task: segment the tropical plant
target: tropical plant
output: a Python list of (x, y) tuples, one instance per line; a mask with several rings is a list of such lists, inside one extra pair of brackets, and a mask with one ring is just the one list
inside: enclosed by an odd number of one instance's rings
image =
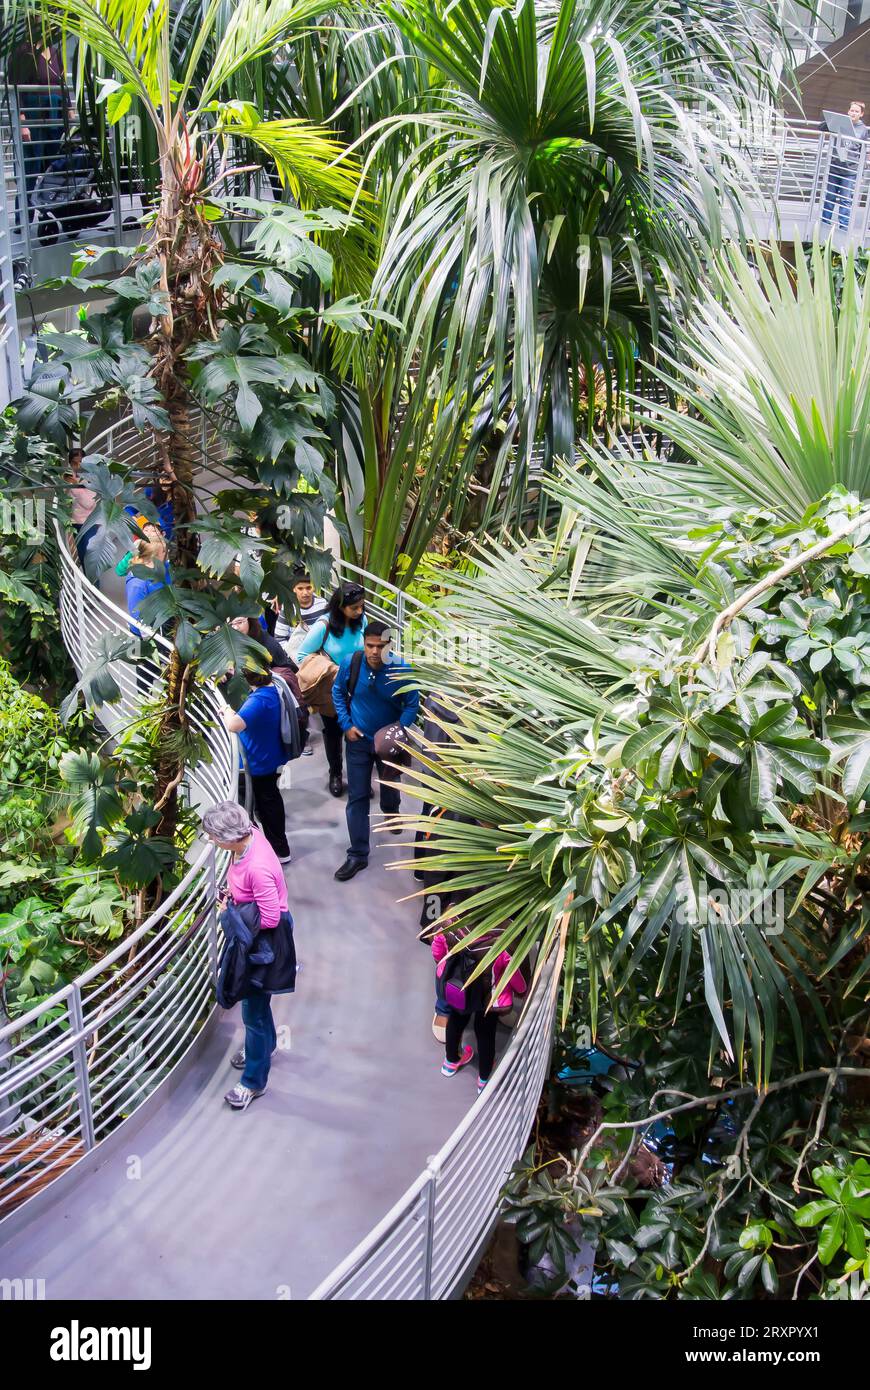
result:
[(19, 680), (53, 692), (68, 683), (71, 669), (59, 638), (59, 620), (54, 598), (57, 588), (53, 539), (47, 528), (50, 519), (46, 491), (34, 483), (59, 470), (58, 452), (41, 437), (16, 426), (9, 411), (0, 418), (0, 633), (0, 657), (10, 663), (13, 673)]
[[(334, 165), (341, 148), (327, 132), (301, 119), (267, 118), (251, 101), (235, 99), (234, 86), (247, 65), (264, 63), (294, 33), (307, 28), (316, 8), (308, 0), (277, 4), (246, 0), (228, 10), (216, 0), (203, 12), (186, 48), (175, 46), (170, 7), (106, 6), (99, 0), (47, 0), (34, 6), (45, 21), (75, 38), (78, 77), (97, 69), (108, 121), (116, 124), (136, 105), (156, 141), (160, 171), (158, 204), (148, 241), (137, 250), (127, 272), (110, 284), (80, 275), (93, 256), (87, 247), (72, 269), (75, 288), (101, 287), (113, 296), (108, 312), (85, 316), (77, 333), (49, 335), (53, 369), (67, 367), (61, 386), (43, 390), (38, 375), (22, 403), (24, 420), (36, 419), (45, 432), (69, 431), (72, 407), (88, 391), (110, 404), (126, 397), (135, 423), (153, 438), (151, 480), (121, 474), (108, 459), (90, 458), (83, 480), (98, 493), (101, 538), (88, 554), (97, 571), (109, 563), (126, 527), (125, 510), (154, 514), (134, 485), (147, 482), (173, 505), (176, 585), (153, 602), (149, 619), (175, 633), (166, 671), (162, 761), (157, 779), (158, 837), (174, 840), (179, 772), (187, 746), (185, 696), (196, 660), (206, 675), (242, 662), (254, 649), (226, 626), (240, 607), (204, 609), (191, 592), (186, 608), (179, 579), (196, 564), (201, 538), (206, 540), (202, 570), (216, 579), (241, 555), (243, 606), (260, 600), (263, 540), (243, 539), (237, 496), (227, 498), (224, 518), (195, 520), (195, 484), (201, 458), (197, 405), (216, 410), (221, 433), (225, 404), (234, 405), (238, 426), (250, 439), (234, 481), (247, 482), (256, 463), (267, 493), (243, 501), (271, 509), (279, 544), (307, 563), (330, 493), (323, 471), (317, 420), (331, 411), (331, 397), (290, 346), (304, 333), (292, 274), (301, 267), (325, 279), (333, 260), (316, 242), (344, 226), (329, 207), (306, 222), (296, 206), (244, 207), (230, 200), (245, 151), (257, 151), (299, 205), (348, 204), (358, 182), (353, 159)], [(253, 259), (241, 279), (227, 280), (236, 251), (231, 235), (252, 212), (263, 217), (252, 236), (255, 249), (271, 237), (266, 266)], [(345, 299), (325, 309), (324, 333), (358, 332), (367, 325), (358, 299)], [(144, 341), (135, 341), (133, 315), (138, 308), (150, 322)], [(31, 6), (12, 2), (7, 10), (11, 21)], [(285, 599), (291, 591), (286, 583), (274, 591)], [(82, 687), (93, 690), (93, 670)]]
[[(229, 189), (236, 162), (232, 153), (239, 139), (272, 161), (281, 181), (303, 205), (347, 202), (357, 186), (352, 164), (331, 168), (339, 148), (327, 133), (305, 121), (264, 119), (253, 103), (221, 99), (227, 87), (246, 65), (269, 56), (292, 34), (308, 24), (317, 8), (310, 0), (284, 0), (278, 4), (247, 0), (235, 6), (227, 23), (220, 0), (213, 0), (200, 15), (195, 39), (179, 69), (172, 72), (172, 14), (168, 6), (110, 5), (96, 0), (6, 0), (7, 20), (30, 8), (77, 40), (77, 70), (81, 78), (89, 58), (103, 66), (100, 94), (110, 123), (118, 123), (135, 103), (156, 137), (160, 168), (159, 204), (150, 241), (143, 251), (142, 272), (151, 293), (145, 304), (153, 320), (145, 348), (150, 356), (149, 375), (161, 404), (151, 416), (160, 464), (171, 480), (169, 490), (179, 524), (183, 558), (192, 560), (196, 547), (183, 525), (195, 516), (193, 486), (198, 454), (185, 357), (192, 345), (214, 336), (222, 301), (212, 277), (224, 261), (224, 244), (214, 225), (224, 214), (213, 198)], [(207, 70), (198, 64), (220, 26), (220, 40), (212, 48)]]
[[(864, 800), (868, 784), (864, 564), (870, 514), (862, 496), (837, 488), (795, 518), (728, 502), (727, 463), (712, 464), (711, 423), (719, 410), (716, 383), (699, 370), (686, 388), (703, 402), (704, 418), (672, 412), (668, 426), (686, 461), (663, 468), (594, 451), (596, 479), (566, 469), (553, 490), (566, 507), (559, 538), (481, 552), (475, 577), (454, 576), (443, 622), (476, 636), (473, 660), (424, 670), (424, 678), (456, 705), (459, 733), (415, 779), (429, 801), (477, 822), (477, 828), (443, 818), (431, 833), (432, 869), (464, 894), (458, 913), (480, 932), (507, 923), (505, 945), (523, 957), (537, 940), (564, 949), (567, 1009), (575, 979), (587, 982), (593, 1028), (604, 1000), (616, 1016), (643, 961), (677, 984), (675, 1007), (702, 993), (711, 1019), (710, 1057), (721, 1047), (742, 1067), (749, 1056), (758, 1082), (772, 1074), (781, 1009), (801, 1046), (810, 1019), (826, 1032), (839, 1012), (857, 1009), (865, 985)], [(840, 324), (858, 380), (870, 351), (861, 291), (855, 284), (843, 293)], [(802, 270), (796, 273), (792, 302), (813, 325), (829, 303), (830, 258), (816, 249), (809, 292)], [(845, 392), (838, 424), (860, 457), (864, 400)], [(723, 331), (718, 366), (739, 379), (743, 365)], [(706, 454), (695, 462), (693, 448), (700, 429), (708, 429)], [(790, 408), (824, 419), (795, 393)], [(723, 505), (710, 516), (711, 492)], [(851, 316), (866, 326), (854, 335)], [(765, 435), (755, 447), (774, 449)]]
[[(363, 76), (357, 96), (367, 179), (380, 191), (382, 233), (375, 291), (379, 303), (404, 321), (402, 334), (372, 338), (367, 390), (359, 395), (358, 468), (365, 481), (363, 561), (385, 574), (400, 550), (417, 563), (442, 515), (485, 528), (506, 518), (516, 527), (524, 516), (533, 451), (548, 474), (555, 458), (572, 459), (577, 437), (595, 420), (601, 380), (609, 423), (619, 420), (623, 394), (635, 385), (636, 360), (673, 341), (675, 317), (688, 306), (720, 228), (720, 202), (735, 201), (749, 174), (731, 167), (718, 140), (695, 115), (702, 104), (740, 109), (767, 89), (763, 55), (784, 37), (775, 5), (718, 6), (714, 25), (706, 7), (581, 0), (505, 6), (486, 0), (460, 0), (459, 4), (383, 6), (364, 18), (365, 33), (400, 48), (386, 72), (397, 77), (387, 90)], [(420, 72), (416, 85), (408, 75), (410, 57)]]
[(778, 1058), (783, 1075), (765, 1092), (743, 1084), (720, 1054), (711, 1080), (704, 1075), (703, 1025), (696, 1011), (682, 1011), (677, 1027), (665, 1023), (669, 998), (654, 1000), (654, 976), (639, 972), (632, 1025), (622, 1039), (643, 1062), (622, 1079), (580, 1085), (552, 1079), (535, 1146), (515, 1168), (505, 1190), (504, 1210), (523, 1247), (527, 1273), (536, 1294), (570, 1298), (635, 1300), (866, 1299), (870, 1232), (870, 1124), (860, 1088), (868, 1072), (845, 1054), (860, 1040), (845, 1037), (842, 1051), (814, 1042), (802, 1071), (786, 1043)]

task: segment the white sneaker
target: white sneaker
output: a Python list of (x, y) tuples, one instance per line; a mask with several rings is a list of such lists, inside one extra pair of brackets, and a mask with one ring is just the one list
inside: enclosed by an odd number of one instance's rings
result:
[(263, 1094), (265, 1090), (253, 1090), (239, 1083), (226, 1094), (224, 1098), (231, 1108), (238, 1110), (244, 1110), (249, 1106), (253, 1099)]

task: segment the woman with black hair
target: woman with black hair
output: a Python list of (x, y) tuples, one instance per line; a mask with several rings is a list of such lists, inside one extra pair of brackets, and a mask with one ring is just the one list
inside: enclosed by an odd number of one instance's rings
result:
[[(297, 651), (297, 661), (301, 664), (306, 656), (321, 652), (339, 667), (344, 658), (363, 648), (365, 595), (363, 587), (355, 581), (343, 582), (332, 594), (325, 615), (315, 623)], [(317, 706), (323, 721), (324, 743), (329, 769), (329, 791), (338, 798), (343, 793), (342, 763), (342, 731), (331, 700), (328, 706)]]

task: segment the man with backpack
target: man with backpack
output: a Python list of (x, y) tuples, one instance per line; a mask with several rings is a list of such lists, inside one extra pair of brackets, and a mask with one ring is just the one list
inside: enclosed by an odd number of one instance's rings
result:
[(302, 741), (297, 722), (294, 735), (293, 706), (294, 696), (283, 680), (280, 687), (270, 672), (250, 670), (244, 673), (252, 691), (237, 713), (226, 703), (221, 710), (227, 731), (238, 734), (243, 751), (247, 771), (240, 779), (240, 798), (244, 797), (244, 775), (250, 776), (255, 814), (269, 843), (282, 865), (292, 861), (286, 834), (284, 802), (278, 784), (281, 767), (302, 752)]
[(400, 798), (398, 788), (384, 785), (385, 776), (394, 780), (400, 775), (395, 769), (385, 768), (383, 759), (399, 759), (402, 734), (416, 719), (420, 698), (418, 689), (401, 689), (408, 685), (411, 667), (391, 654), (392, 634), (386, 623), (374, 619), (366, 626), (363, 649), (345, 657), (340, 665), (333, 684), (333, 700), (339, 724), (345, 735), (348, 796), (346, 815), (350, 842), (346, 859), (334, 875), (337, 880), (345, 882), (367, 866), (370, 849), (370, 804), (372, 768), (377, 766), (380, 783), (380, 809), (386, 815), (393, 815), (399, 810)]

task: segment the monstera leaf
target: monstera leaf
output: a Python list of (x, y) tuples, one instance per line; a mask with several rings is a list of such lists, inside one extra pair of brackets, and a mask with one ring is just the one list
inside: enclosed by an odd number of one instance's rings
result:
[(247, 534), (242, 523), (231, 517), (212, 516), (199, 519), (189, 525), (200, 535), (200, 546), (197, 563), (205, 573), (220, 578), (240, 555), (243, 559), (247, 551), (256, 555), (268, 548), (268, 542), (258, 537)]
[(63, 701), (60, 708), (61, 719), (66, 723), (77, 706), (77, 695), (82, 692), (88, 705), (98, 709), (103, 703), (112, 703), (121, 697), (121, 690), (111, 670), (112, 663), (118, 661), (135, 661), (141, 650), (141, 640), (128, 633), (104, 633), (95, 642), (95, 654), (83, 672), (80, 679), (70, 693)]
[(208, 678), (221, 676), (231, 668), (263, 669), (264, 663), (264, 650), (251, 638), (239, 632), (227, 623), (203, 638), (199, 648), (199, 668), (202, 675)]
[(79, 750), (65, 753), (60, 762), (60, 775), (70, 788), (70, 809), (74, 832), (82, 836), (80, 849), (83, 857), (90, 861), (97, 859), (102, 852), (102, 836), (116, 824), (124, 812), (122, 793), (133, 789), (136, 785), (128, 779), (120, 779), (117, 767), (111, 764), (102, 764), (96, 754)]
[(103, 867), (114, 871), (120, 883), (126, 886), (138, 888), (146, 887), (159, 875), (172, 866), (179, 853), (171, 841), (158, 837), (151, 837), (149, 833), (160, 820), (160, 814), (149, 806), (141, 805), (124, 818), (124, 828), (113, 835), (102, 859)]

